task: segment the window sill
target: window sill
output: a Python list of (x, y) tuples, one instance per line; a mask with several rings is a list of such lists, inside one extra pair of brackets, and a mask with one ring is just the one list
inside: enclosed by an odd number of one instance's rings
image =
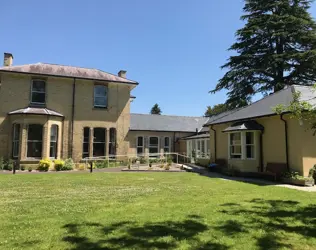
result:
[(93, 107), (93, 110), (108, 110), (108, 107)]
[(46, 107), (46, 103), (32, 103), (32, 101), (29, 105), (29, 107), (40, 108), (45, 108)]

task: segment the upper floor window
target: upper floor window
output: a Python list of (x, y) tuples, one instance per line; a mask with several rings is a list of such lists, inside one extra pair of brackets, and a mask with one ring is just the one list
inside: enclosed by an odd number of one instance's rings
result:
[(94, 107), (105, 108), (107, 107), (107, 93), (108, 91), (107, 86), (101, 85), (95, 85), (94, 88)]
[(46, 82), (43, 80), (32, 80), (31, 93), (31, 103), (38, 104), (45, 104), (46, 98), (46, 87), (45, 89)]

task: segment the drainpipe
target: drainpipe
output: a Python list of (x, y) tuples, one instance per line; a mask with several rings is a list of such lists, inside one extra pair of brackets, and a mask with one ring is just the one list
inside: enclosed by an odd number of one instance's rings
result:
[(217, 145), (216, 141), (217, 143), (216, 134), (216, 130), (212, 128), (214, 127), (212, 126), (210, 127), (211, 129), (214, 133), (214, 161), (216, 162), (217, 154), (216, 145)]
[(72, 99), (72, 106), (71, 123), (71, 144), (70, 153), (70, 157), (73, 158), (73, 150), (74, 144), (73, 146), (74, 136), (74, 124), (75, 108), (75, 99), (76, 83), (76, 78), (74, 78), (73, 82)]
[(286, 164), (288, 171), (289, 169), (289, 164), (288, 149), (288, 126), (287, 122), (283, 117), (284, 114), (281, 114), (280, 118), (284, 123), (285, 139), (286, 155)]

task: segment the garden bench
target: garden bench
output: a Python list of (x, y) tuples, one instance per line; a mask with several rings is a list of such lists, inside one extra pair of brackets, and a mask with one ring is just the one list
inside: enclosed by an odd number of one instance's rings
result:
[(287, 171), (287, 165), (284, 163), (267, 163), (266, 168), (264, 172), (260, 172), (261, 175), (264, 175), (273, 176), (275, 181), (279, 178), (280, 178), (283, 173)]

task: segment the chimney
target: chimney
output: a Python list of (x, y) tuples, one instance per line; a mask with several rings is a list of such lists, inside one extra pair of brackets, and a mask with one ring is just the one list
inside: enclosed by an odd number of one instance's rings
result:
[(10, 53), (4, 53), (4, 61), (3, 66), (12, 66), (13, 62), (13, 55)]
[(126, 72), (128, 72), (124, 70), (120, 70), (118, 73), (118, 76), (124, 78), (126, 78)]

